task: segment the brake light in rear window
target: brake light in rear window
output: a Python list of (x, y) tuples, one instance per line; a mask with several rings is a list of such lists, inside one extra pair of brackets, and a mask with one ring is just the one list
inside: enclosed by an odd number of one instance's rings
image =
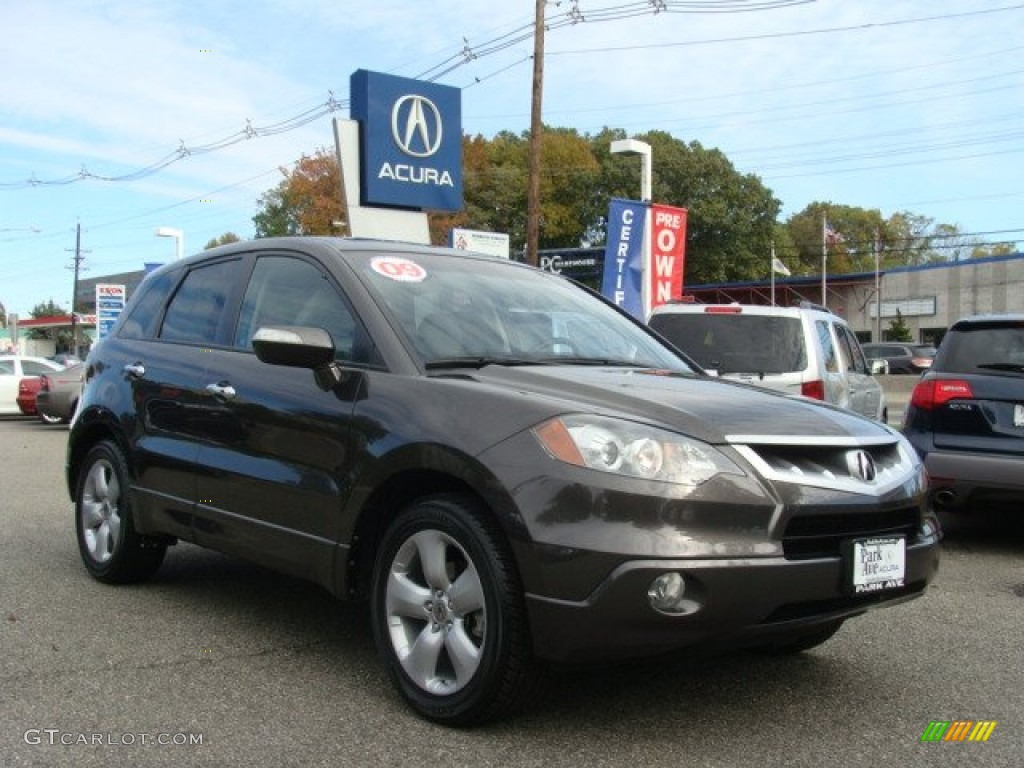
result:
[(963, 380), (949, 379), (930, 379), (918, 383), (913, 390), (911, 397), (911, 405), (926, 410), (937, 408), (954, 399), (973, 399), (973, 393), (969, 383)]
[(724, 306), (712, 305), (704, 308), (705, 313), (712, 314), (738, 314), (742, 313), (742, 307), (738, 306)]
[(801, 383), (801, 394), (806, 397), (824, 401), (825, 399), (825, 388), (823, 380), (812, 380)]

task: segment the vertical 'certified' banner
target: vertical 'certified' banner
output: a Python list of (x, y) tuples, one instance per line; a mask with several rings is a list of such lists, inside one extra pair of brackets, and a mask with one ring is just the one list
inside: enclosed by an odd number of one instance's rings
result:
[(647, 278), (649, 303), (647, 314), (656, 307), (682, 296), (687, 215), (687, 209), (655, 204), (652, 206), (651, 261)]
[(602, 294), (637, 318), (643, 320), (644, 312), (642, 291), (643, 283), (643, 244), (646, 203), (617, 199), (611, 199), (609, 206), (608, 231), (602, 286)]

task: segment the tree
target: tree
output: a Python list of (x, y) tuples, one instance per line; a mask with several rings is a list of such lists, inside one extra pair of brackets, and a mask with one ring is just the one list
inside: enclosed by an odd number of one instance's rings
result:
[[(725, 155), (717, 149), (706, 149), (697, 142), (685, 143), (664, 132), (654, 131), (637, 137), (651, 145), (654, 159), (653, 200), (688, 209), (685, 278), (686, 283), (704, 283), (765, 278), (769, 276), (771, 247), (775, 224), (781, 204), (754, 174), (740, 174)], [(634, 175), (627, 191), (610, 184), (608, 191), (619, 196), (635, 197), (637, 179)]]
[[(27, 332), (27, 339), (54, 339), (58, 349), (71, 349), (73, 342), (70, 329), (62, 329), (45, 328), (41, 329), (32, 329)], [(33, 319), (57, 316), (67, 316), (66, 310), (51, 298), (46, 302), (35, 305), (29, 313)]]
[(241, 238), (233, 232), (227, 232), (217, 237), (212, 239), (205, 244), (204, 249), (205, 251), (218, 246), (236, 242), (240, 242)]
[(913, 341), (913, 335), (903, 319), (899, 310), (897, 309), (895, 318), (890, 322), (890, 325), (885, 334), (886, 340), (897, 342), (909, 342)]
[(303, 155), (292, 169), (280, 168), (284, 179), (274, 188), (260, 196), (258, 203), (260, 210), (253, 218), (257, 237), (292, 235), (316, 235), (333, 234), (337, 232), (335, 222), (341, 220), (344, 214), (340, 197), (340, 172), (336, 158), (333, 152), (320, 148), (311, 156)]

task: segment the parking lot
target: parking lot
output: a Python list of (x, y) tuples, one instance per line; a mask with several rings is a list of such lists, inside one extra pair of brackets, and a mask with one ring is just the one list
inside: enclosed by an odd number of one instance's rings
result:
[[(1024, 525), (1000, 518), (950, 522), (939, 576), (923, 599), (853, 620), (827, 645), (799, 657), (777, 658), (741, 654), (719, 657), (689, 653), (662, 663), (554, 671), (546, 695), (520, 717), (485, 728), (457, 731), (432, 725), (413, 716), (396, 697), (376, 656), (364, 609), (336, 602), (318, 588), (188, 545), (175, 546), (153, 582), (118, 589), (93, 582), (80, 563), (62, 470), (67, 429), (21, 419), (0, 420), (0, 532), (0, 616), (3, 634), (0, 666), (0, 765), (191, 766), (395, 765), (610, 766), (1019, 766), (1024, 749), (1024, 669), (1021, 634), (1024, 605)], [(932, 721), (996, 721), (987, 742), (921, 742)]]

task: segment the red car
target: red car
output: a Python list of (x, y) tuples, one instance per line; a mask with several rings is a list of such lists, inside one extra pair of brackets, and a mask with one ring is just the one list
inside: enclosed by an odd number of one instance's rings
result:
[(41, 384), (40, 376), (31, 376), (20, 379), (16, 398), (16, 402), (22, 414), (28, 416), (32, 416), (37, 415), (36, 406), (36, 396)]

